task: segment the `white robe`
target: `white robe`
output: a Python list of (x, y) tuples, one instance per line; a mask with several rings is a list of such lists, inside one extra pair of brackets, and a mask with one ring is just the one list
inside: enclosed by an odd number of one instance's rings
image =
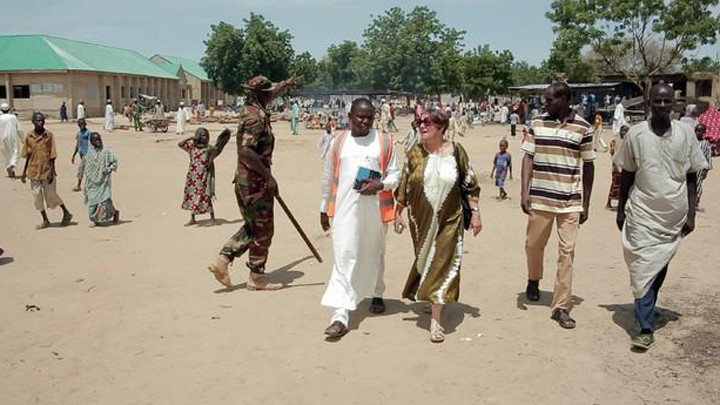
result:
[[(366, 297), (381, 297), (384, 290), (383, 276), (384, 270), (385, 238), (388, 226), (381, 221), (378, 195), (370, 196), (361, 195), (353, 186), (360, 166), (379, 171), (380, 153), (380, 145), (376, 131), (372, 130), (366, 137), (354, 137), (348, 134), (340, 152), (340, 174), (335, 205), (335, 211), (331, 226), (333, 257), (333, 268), (327, 288), (321, 302), (323, 306), (348, 310), (355, 310), (358, 303)], [(331, 193), (333, 178), (333, 160), (330, 154), (324, 164), (321, 212), (326, 212)], [(383, 180), (384, 188), (392, 190), (398, 185), (399, 177), (396, 155), (393, 151)], [(337, 136), (329, 149), (332, 153)]]
[(86, 118), (84, 105), (80, 104), (77, 107), (77, 119)]
[(6, 169), (13, 169), (17, 167), (20, 156), (23, 141), (22, 138), (18, 119), (13, 113), (0, 114), (0, 148), (5, 159), (6, 165)]
[(114, 130), (114, 112), (113, 108), (111, 104), (107, 104), (106, 106), (105, 115), (105, 126), (104, 126), (106, 131), (111, 132)]
[(646, 295), (657, 275), (669, 262), (676, 253), (682, 238), (681, 231), (687, 219), (688, 203), (686, 175), (706, 168), (707, 164), (694, 133), (689, 126), (673, 120), (671, 130), (661, 137), (654, 134), (647, 121), (631, 128), (618, 148), (614, 157), (614, 163), (626, 171), (635, 172), (635, 181), (626, 204), (626, 218), (622, 233), (622, 244), (625, 260), (629, 270), (634, 297), (641, 298)]
[(628, 124), (627, 123), (624, 112), (626, 110), (622, 104), (617, 104), (614, 111), (613, 122), (613, 131), (616, 135), (620, 133), (621, 126)]
[(184, 107), (179, 107), (176, 117), (176, 133), (179, 134), (184, 134), (186, 121), (188, 118), (188, 114)]
[(509, 110), (506, 106), (501, 107), (500, 122), (504, 124), (505, 123), (507, 122)]

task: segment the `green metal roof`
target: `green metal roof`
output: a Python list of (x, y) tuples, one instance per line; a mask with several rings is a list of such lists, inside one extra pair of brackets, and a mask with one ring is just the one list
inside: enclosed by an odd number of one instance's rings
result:
[(160, 54), (157, 54), (150, 58), (152, 61), (169, 73), (177, 76), (180, 66), (187, 73), (188, 73), (203, 81), (211, 81), (207, 75), (207, 74), (197, 61), (191, 59)]
[(176, 75), (169, 73), (137, 52), (130, 50), (76, 41), (45, 35), (8, 35), (0, 37), (0, 72), (7, 71), (53, 71), (60, 70), (83, 71), (139, 75), (160, 78), (177, 79)]

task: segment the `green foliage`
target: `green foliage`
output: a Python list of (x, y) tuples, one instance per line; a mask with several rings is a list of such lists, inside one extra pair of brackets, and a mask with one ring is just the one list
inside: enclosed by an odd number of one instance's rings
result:
[(315, 82), (318, 72), (318, 63), (307, 50), (306, 52), (296, 55), (292, 63), (291, 70), (291, 74), (296, 80), (297, 86), (304, 87)]
[(207, 73), (209, 78), (214, 82), (214, 84), (227, 93), (232, 94), (239, 94), (243, 91), (241, 86), (243, 82), (240, 78), (245, 76), (240, 63), (242, 56), (242, 52), (244, 45), (244, 38), (242, 32), (230, 24), (221, 22), (216, 25), (211, 26), (212, 33), (210, 35), (208, 40), (204, 41), (206, 47), (205, 56), (201, 59), (200, 64)]
[(509, 50), (499, 51), (492, 51), (488, 45), (483, 45), (467, 53), (463, 56), (465, 79), (465, 94), (470, 98), (475, 99), (484, 95), (493, 94), (501, 94), (505, 93), (508, 87), (514, 84), (513, 75), (515, 73), (513, 67), (514, 58), (512, 54)]
[(245, 40), (241, 63), (246, 79), (262, 74), (266, 76), (273, 81), (279, 81), (287, 78), (290, 74), (290, 70), (294, 55), (294, 51), (291, 45), (292, 35), (286, 30), (281, 31), (261, 15), (250, 13), (250, 18), (242, 20), (245, 25), (244, 32)]
[(709, 58), (711, 57), (704, 57), (699, 59), (693, 59), (685, 60), (683, 64), (683, 69), (685, 73), (690, 74), (700, 72), (716, 72), (720, 71), (720, 60)]
[(375, 17), (364, 33), (363, 49), (367, 52), (367, 62), (364, 67), (368, 69), (370, 81), (374, 88), (389, 88), (425, 94), (459, 90), (463, 84), (462, 57), (461, 53), (462, 43), (465, 32), (446, 27), (437, 17), (437, 13), (426, 7), (416, 7), (408, 13), (397, 7), (393, 7), (380, 16)]
[(549, 82), (557, 79), (562, 78), (570, 82), (580, 83), (595, 82), (595, 72), (592, 65), (583, 60), (582, 56), (583, 40), (583, 35), (573, 28), (567, 28), (559, 31), (557, 37), (554, 42), (549, 56), (543, 63), (544, 81)]
[(514, 62), (512, 68), (512, 82), (514, 86), (521, 86), (531, 84), (545, 83), (547, 74), (542, 68), (530, 65), (526, 61)]
[[(718, 0), (554, 0), (546, 16), (555, 24), (554, 29), (564, 44), (557, 47), (572, 50), (589, 44), (597, 57), (597, 62), (603, 65), (604, 70), (624, 76), (640, 86), (646, 83), (650, 76), (672, 70), (682, 59), (685, 53), (707, 44), (714, 44), (720, 31), (720, 17), (714, 14), (712, 8), (718, 4)], [(550, 57), (548, 65), (555, 63)]]
[(326, 56), (320, 62), (318, 68), (318, 79), (315, 87), (330, 89), (352, 89), (362, 87), (363, 81), (363, 65), (367, 57), (366, 52), (359, 47), (354, 41), (345, 41), (337, 45), (333, 44), (328, 48)]
[(293, 49), (290, 43), (292, 36), (287, 30), (280, 30), (262, 16), (251, 12), (249, 18), (243, 20), (244, 27), (240, 29), (224, 22), (211, 26), (211, 33), (205, 42), (206, 48), (205, 56), (201, 59), (201, 65), (206, 71), (213, 82), (226, 92), (230, 94), (239, 94), (243, 91), (242, 84), (250, 78), (260, 74), (267, 76), (270, 80), (277, 81), (287, 78), (296, 62), (300, 64), (310, 62), (304, 57), (299, 61), (295, 58)]

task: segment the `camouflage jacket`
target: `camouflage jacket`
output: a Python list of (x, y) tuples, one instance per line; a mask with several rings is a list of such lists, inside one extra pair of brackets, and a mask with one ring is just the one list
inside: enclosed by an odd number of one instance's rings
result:
[(272, 153), (274, 149), (275, 140), (270, 123), (270, 114), (259, 104), (252, 102), (247, 102), (244, 106), (240, 113), (237, 136), (238, 156), (238, 164), (248, 167), (245, 163), (240, 155), (240, 148), (249, 148), (259, 155), (262, 162), (266, 167), (270, 168), (272, 161)]

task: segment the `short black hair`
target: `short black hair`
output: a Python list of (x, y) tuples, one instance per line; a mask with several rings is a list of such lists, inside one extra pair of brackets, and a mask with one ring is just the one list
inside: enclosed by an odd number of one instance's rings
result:
[(364, 98), (359, 98), (354, 100), (351, 105), (350, 112), (350, 114), (353, 114), (358, 107), (362, 106), (366, 106), (374, 110), (374, 107), (372, 103), (369, 99), (362, 97)]
[(571, 97), (571, 90), (569, 85), (565, 82), (556, 82), (551, 84), (548, 88), (553, 90), (553, 94), (557, 97), (565, 97), (569, 101)]
[(656, 84), (651, 87), (650, 96), (651, 100), (652, 100), (655, 94), (663, 88), (668, 90), (673, 98), (674, 100), (674, 88), (666, 83), (662, 82)]
[(38, 117), (44, 119), (45, 119), (44, 113), (43, 115), (40, 111), (34, 111), (32, 115), (31, 121), (35, 121), (36, 117)]

